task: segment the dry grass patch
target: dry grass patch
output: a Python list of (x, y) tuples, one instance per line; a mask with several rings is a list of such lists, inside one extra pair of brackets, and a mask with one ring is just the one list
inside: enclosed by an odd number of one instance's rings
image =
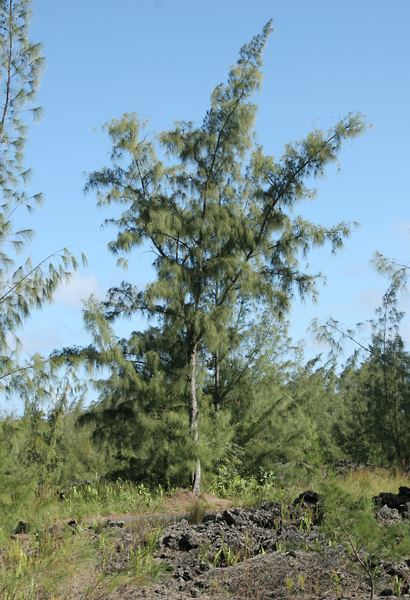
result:
[(356, 499), (364, 498), (371, 498), (377, 495), (381, 492), (386, 492), (397, 493), (400, 486), (410, 486), (410, 474), (405, 472), (382, 469), (362, 469), (350, 472), (346, 477), (339, 480), (340, 487), (348, 492)]

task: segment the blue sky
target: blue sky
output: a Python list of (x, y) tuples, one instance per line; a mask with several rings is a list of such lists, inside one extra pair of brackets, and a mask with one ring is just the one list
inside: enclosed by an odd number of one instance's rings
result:
[[(296, 302), (290, 317), (292, 333), (296, 340), (303, 337), (311, 318), (332, 316), (349, 325), (372, 316), (386, 283), (369, 268), (369, 261), (375, 249), (404, 261), (409, 260), (410, 225), (409, 202), (410, 177), (408, 142), (410, 136), (409, 113), (410, 3), (406, 0), (346, 0), (342, 2), (289, 0), (222, 0), (192, 1), (184, 0), (33, 0), (32, 39), (43, 42), (46, 65), (38, 100), (45, 110), (43, 121), (30, 127), (26, 163), (34, 169), (30, 187), (45, 194), (46, 203), (30, 221), (37, 234), (32, 245), (33, 258), (38, 260), (63, 245), (86, 252), (90, 266), (77, 272), (70, 285), (59, 290), (54, 304), (35, 314), (25, 325), (22, 337), (27, 352), (46, 352), (61, 346), (89, 342), (82, 329), (81, 300), (93, 292), (102, 297), (109, 287), (127, 278), (142, 288), (152, 276), (151, 255), (143, 250), (134, 254), (128, 274), (119, 270), (105, 246), (115, 233), (99, 226), (110, 213), (97, 208), (94, 195), (82, 193), (87, 173), (109, 163), (109, 143), (101, 125), (126, 111), (134, 111), (149, 120), (149, 129), (154, 133), (170, 128), (176, 119), (201, 121), (214, 85), (225, 80), (242, 44), (249, 40), (272, 16), (275, 29), (265, 53), (263, 89), (256, 99), (259, 109), (256, 133), (266, 152), (279, 156), (285, 143), (302, 138), (314, 127), (327, 129), (349, 112), (362, 111), (371, 127), (362, 137), (346, 144), (340, 156), (340, 164), (330, 169), (325, 179), (318, 181), (318, 198), (303, 205), (303, 214), (315, 222), (330, 225), (341, 220), (361, 222), (341, 253), (331, 258), (328, 250), (315, 252), (309, 260), (313, 271), (323, 271), (328, 279), (317, 304)], [(140, 320), (119, 326), (121, 334), (140, 326)], [(308, 354), (319, 349), (309, 336), (305, 343)], [(410, 327), (405, 324), (404, 335), (410, 340)], [(28, 219), (21, 214), (21, 225)]]

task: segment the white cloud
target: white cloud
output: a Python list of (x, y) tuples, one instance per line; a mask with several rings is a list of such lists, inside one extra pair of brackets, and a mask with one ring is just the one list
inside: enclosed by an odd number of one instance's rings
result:
[(79, 273), (74, 273), (68, 281), (59, 286), (54, 296), (54, 301), (58, 304), (74, 307), (81, 307), (83, 301), (87, 299), (90, 295), (101, 296), (102, 293), (100, 285), (97, 279), (94, 275), (83, 275)]

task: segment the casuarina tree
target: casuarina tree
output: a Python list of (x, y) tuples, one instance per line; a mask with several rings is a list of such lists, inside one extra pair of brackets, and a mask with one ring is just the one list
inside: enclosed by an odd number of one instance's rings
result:
[[(181, 353), (186, 385), (182, 395), (189, 415), (189, 431), (193, 442), (191, 462), (193, 491), (199, 493), (201, 476), (200, 414), (205, 394), (206, 379), (212, 378), (213, 403), (216, 411), (221, 408), (224, 382), (221, 373), (221, 360), (241, 339), (235, 324), (246, 324), (251, 316), (269, 313), (279, 320), (286, 316), (295, 292), (304, 297), (315, 294), (317, 275), (304, 268), (303, 257), (314, 247), (330, 242), (333, 251), (341, 247), (350, 230), (348, 223), (340, 223), (328, 228), (312, 223), (295, 213), (295, 206), (312, 193), (305, 182), (324, 175), (325, 166), (335, 161), (343, 141), (361, 134), (364, 126), (360, 115), (349, 115), (327, 133), (315, 129), (301, 142), (287, 145), (281, 158), (276, 160), (255, 143), (254, 131), (256, 107), (252, 100), (261, 83), (262, 55), (272, 27), (269, 21), (260, 33), (241, 49), (238, 60), (231, 70), (226, 84), (217, 85), (211, 96), (210, 107), (199, 126), (189, 121), (177, 122), (172, 130), (163, 132), (151, 141), (144, 132), (144, 124), (135, 114), (126, 114), (106, 125), (112, 144), (112, 165), (89, 175), (88, 189), (97, 190), (99, 205), (120, 204), (124, 209), (111, 222), (119, 232), (108, 246), (123, 266), (131, 252), (145, 243), (154, 251), (155, 280), (141, 292), (130, 281), (110, 290), (102, 307), (106, 318), (113, 319), (139, 311), (154, 319), (159, 328), (174, 335)], [(156, 144), (169, 161), (161, 160), (155, 150)]]
[[(65, 280), (77, 266), (76, 258), (66, 249), (51, 249), (49, 255), (37, 262), (31, 260), (29, 244), (33, 234), (31, 229), (16, 226), (16, 222), (24, 218), (22, 211), (32, 211), (42, 200), (40, 193), (30, 194), (28, 183), (30, 171), (24, 164), (24, 151), (28, 125), (32, 117), (39, 118), (41, 110), (34, 104), (43, 62), (40, 44), (31, 41), (29, 34), (31, 0), (0, 0), (0, 387), (3, 399), (10, 395), (19, 399), (20, 408), (24, 408), (24, 416), (17, 420), (2, 421), (0, 439), (0, 484), (3, 489), (13, 490), (13, 499), (39, 492), (41, 486), (52, 471), (57, 472), (56, 460), (58, 431), (62, 417), (75, 390), (76, 381), (67, 382), (72, 370), (69, 366), (64, 377), (54, 363), (36, 354), (22, 363), (18, 351), (18, 339), (19, 329), (32, 312), (51, 300), (59, 283)], [(40, 409), (43, 402), (53, 406), (49, 414), (54, 420), (47, 425), (46, 414)]]
[[(314, 323), (318, 338), (329, 343), (333, 351), (341, 351), (345, 341), (353, 342), (357, 348), (348, 360), (340, 376), (338, 387), (340, 413), (334, 425), (334, 439), (339, 443), (346, 455), (357, 461), (385, 465), (395, 465), (405, 469), (410, 462), (409, 428), (410, 416), (410, 390), (409, 386), (410, 356), (401, 333), (402, 324), (405, 314), (399, 307), (400, 294), (407, 286), (409, 267), (376, 254), (373, 262), (379, 272), (389, 277), (389, 285), (375, 314), (374, 318), (360, 324), (354, 329), (346, 329), (337, 321), (330, 319), (324, 324)], [(364, 340), (361, 334), (364, 324), (371, 333), (368, 340)]]
[[(13, 352), (16, 339), (16, 331), (31, 311), (49, 301), (58, 285), (78, 265), (74, 257), (66, 248), (54, 250), (37, 263), (33, 263), (29, 255), (24, 261), (24, 250), (33, 233), (31, 229), (15, 227), (15, 222), (20, 210), (25, 208), (30, 211), (41, 202), (41, 194), (30, 194), (26, 184), (31, 171), (24, 164), (24, 149), (29, 116), (38, 117), (41, 111), (34, 103), (43, 61), (40, 44), (32, 42), (29, 37), (30, 10), (31, 0), (0, 0), (0, 236), (0, 383), (10, 382), (10, 375), (18, 369)], [(40, 365), (39, 360), (33, 362), (33, 367)]]

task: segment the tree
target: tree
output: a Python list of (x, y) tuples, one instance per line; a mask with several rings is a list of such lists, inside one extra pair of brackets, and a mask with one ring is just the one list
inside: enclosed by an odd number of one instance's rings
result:
[[(336, 350), (341, 350), (343, 340), (349, 339), (356, 344), (356, 350), (348, 360), (340, 376), (339, 387), (340, 406), (344, 407), (339, 419), (335, 426), (335, 434), (345, 453), (355, 460), (363, 462), (369, 461), (381, 464), (396, 464), (404, 468), (410, 464), (410, 438), (409, 434), (410, 412), (410, 357), (400, 333), (400, 326), (405, 314), (398, 308), (398, 295), (407, 282), (408, 269), (407, 265), (400, 265), (377, 255), (374, 261), (379, 272), (389, 275), (390, 283), (373, 318), (365, 323), (371, 333), (369, 341), (360, 342), (358, 332), (344, 329), (337, 321), (331, 319), (324, 325), (316, 328), (320, 338), (329, 341)], [(359, 324), (359, 328), (363, 328), (363, 324)]]
[[(182, 353), (177, 351), (178, 341), (156, 327), (149, 327), (145, 332), (132, 332), (128, 339), (116, 340), (112, 332), (106, 332), (105, 343), (100, 339), (97, 347), (80, 348), (77, 355), (95, 367), (108, 366), (110, 370), (109, 377), (97, 381), (96, 386), (99, 391), (99, 402), (87, 410), (80, 418), (81, 425), (91, 422), (94, 428), (94, 439), (106, 453), (109, 462), (114, 465), (112, 475), (139, 481), (152, 485), (183, 486), (187, 484), (186, 469), (192, 457), (192, 446), (186, 438), (186, 432), (189, 425), (186, 411), (182, 409), (186, 382), (183, 374)], [(69, 349), (66, 356), (71, 360), (76, 359), (73, 349)], [(96, 313), (94, 308), (90, 315), (91, 323)], [(215, 459), (219, 456), (214, 448)]]
[[(27, 190), (27, 182), (31, 171), (24, 166), (24, 152), (29, 116), (40, 117), (40, 110), (34, 103), (43, 61), (40, 45), (29, 40), (30, 0), (0, 0), (0, 273), (0, 388), (4, 397), (17, 395), (25, 404), (25, 413), (21, 419), (2, 419), (0, 425), (1, 485), (11, 500), (34, 493), (52, 470), (56, 480), (58, 447), (61, 434), (61, 413), (69, 404), (72, 389), (76, 396), (75, 379), (70, 385), (52, 361), (35, 354), (22, 364), (18, 352), (18, 329), (33, 310), (50, 301), (56, 288), (77, 266), (77, 259), (65, 247), (55, 251), (37, 263), (32, 262), (28, 246), (33, 234), (31, 229), (15, 227), (15, 219), (20, 210), (26, 208), (29, 212), (42, 202), (41, 194), (30, 195)], [(54, 405), (51, 410), (43, 412), (39, 405), (44, 402)], [(61, 393), (53, 394), (60, 388)]]
[[(250, 101), (261, 82), (262, 53), (272, 28), (270, 21), (259, 34), (241, 49), (238, 62), (230, 71), (227, 83), (216, 86), (211, 98), (211, 105), (200, 127), (186, 121), (177, 123), (174, 129), (160, 134), (156, 141), (170, 159), (168, 165), (158, 159), (154, 145), (143, 133), (143, 123), (134, 115), (128, 113), (106, 125), (113, 145), (112, 156), (113, 165), (91, 174), (87, 188), (97, 190), (99, 205), (121, 204), (125, 208), (119, 217), (108, 221), (117, 227), (118, 235), (108, 246), (114, 254), (126, 254), (142, 244), (148, 243), (155, 255), (156, 280), (141, 292), (128, 282), (110, 290), (103, 306), (106, 318), (110, 320), (139, 311), (154, 319), (161, 331), (176, 339), (185, 380), (184, 396), (188, 410), (190, 434), (193, 442), (192, 470), (194, 491), (199, 493), (201, 476), (200, 435), (200, 412), (206, 404), (207, 380), (213, 380), (212, 399), (216, 410), (221, 407), (224, 381), (221, 372), (222, 360), (241, 343), (240, 327), (246, 327), (251, 314), (254, 318), (268, 311), (280, 320), (288, 312), (295, 290), (304, 297), (315, 294), (317, 276), (301, 266), (301, 259), (314, 247), (330, 242), (334, 251), (342, 246), (344, 238), (350, 233), (348, 224), (340, 223), (331, 228), (322, 227), (293, 214), (294, 207), (303, 199), (312, 195), (305, 185), (306, 179), (322, 176), (326, 165), (335, 161), (342, 142), (363, 132), (361, 116), (351, 114), (328, 133), (314, 131), (302, 142), (288, 145), (279, 162), (268, 156), (254, 140), (255, 105)], [(125, 258), (120, 255), (119, 264), (126, 264)]]
[(17, 368), (15, 353), (16, 331), (32, 310), (51, 300), (53, 293), (60, 282), (69, 276), (70, 272), (77, 267), (77, 260), (65, 247), (53, 252), (38, 263), (33, 264), (29, 255), (20, 265), (17, 256), (31, 239), (33, 232), (29, 229), (15, 229), (13, 219), (20, 208), (25, 207), (30, 211), (41, 202), (41, 194), (30, 195), (25, 185), (31, 172), (23, 164), (27, 127), (26, 113), (38, 118), (41, 110), (34, 103), (43, 61), (40, 44), (31, 42), (29, 38), (30, 0), (1, 0), (0, 5), (0, 194), (1, 200), (0, 215), (0, 379), (3, 384)]
[(386, 563), (400, 564), (410, 551), (410, 530), (408, 522), (400, 520), (387, 526), (381, 526), (375, 517), (374, 510), (374, 502), (369, 498), (363, 497), (359, 499), (335, 480), (327, 477), (323, 482), (321, 488), (323, 513), (324, 517), (321, 528), (330, 543), (335, 543), (344, 546), (348, 556), (366, 578), (369, 591), (369, 600), (373, 600), (377, 581), (385, 571)]

